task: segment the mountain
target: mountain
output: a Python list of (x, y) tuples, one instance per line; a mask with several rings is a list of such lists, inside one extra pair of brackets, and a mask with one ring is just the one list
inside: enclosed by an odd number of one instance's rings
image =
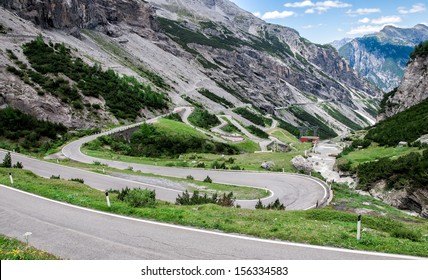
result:
[[(378, 117), (380, 121), (393, 116), (400, 112), (404, 111), (420, 103), (428, 98), (428, 41), (425, 42), (417, 46), (410, 56), (410, 60), (406, 69), (403, 80), (398, 88), (385, 96), (382, 102), (382, 108)], [(428, 127), (428, 122), (426, 124)]]
[(392, 26), (386, 26), (378, 33), (367, 35), (361, 38), (357, 38), (339, 48), (339, 54), (346, 59), (351, 66), (362, 76), (374, 84), (385, 92), (391, 91), (400, 84), (406, 65), (409, 60), (409, 56), (415, 46), (421, 42), (428, 40), (428, 26), (419, 24), (412, 28), (399, 28)]
[(335, 49), (339, 50), (340, 48), (353, 40), (353, 38), (344, 38), (340, 40), (336, 40), (330, 43), (330, 45), (332, 45)]
[[(130, 121), (150, 116), (166, 108), (142, 103), (145, 107), (137, 112), (128, 112), (124, 102), (113, 102), (114, 97), (102, 92), (95, 96), (84, 95), (87, 86), (59, 73), (51, 73), (77, 87), (77, 93), (85, 106), (76, 113), (73, 103), (53, 92), (39, 95), (37, 82), (6, 70), (7, 66), (19, 67), (19, 63), (31, 64), (28, 58), (22, 51), (22, 45), (35, 39), (35, 34), (41, 34), (46, 42), (65, 43), (69, 54), (90, 65), (98, 65), (102, 70), (135, 77), (139, 81), (157, 92), (166, 94), (169, 107), (199, 103), (214, 113), (228, 112), (244, 123), (248, 121), (233, 113), (227, 104), (238, 106), (250, 105), (266, 113), (274, 114), (294, 126), (316, 127), (332, 134), (366, 126), (374, 122), (380, 93), (356, 74), (331, 46), (314, 44), (300, 36), (297, 31), (283, 26), (268, 24), (227, 0), (154, 0), (149, 2), (134, 0), (92, 0), (48, 1), (2, 0), (0, 4), (8, 10), (1, 9), (0, 23), (7, 34), (2, 34), (0, 62), (0, 105), (8, 104), (44, 119), (57, 120), (70, 127), (99, 126), (108, 122)], [(205, 89), (229, 102), (217, 103), (214, 98), (201, 94)], [(11, 49), (20, 62), (14, 61), (7, 53), (6, 49)]]

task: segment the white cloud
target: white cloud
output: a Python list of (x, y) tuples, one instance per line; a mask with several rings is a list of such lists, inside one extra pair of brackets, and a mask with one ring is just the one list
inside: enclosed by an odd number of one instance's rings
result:
[(323, 24), (318, 24), (316, 25), (310, 25), (302, 26), (303, 29), (310, 29), (317, 28), (325, 25)]
[(402, 19), (398, 16), (383, 16), (377, 19), (373, 19), (371, 22), (373, 24), (381, 25), (382, 24), (393, 23), (397, 23), (402, 21)]
[(381, 10), (377, 8), (360, 8), (356, 10), (349, 10), (348, 9), (347, 14), (352, 15), (365, 15), (373, 13), (377, 13), (381, 12)]
[(337, 30), (338, 32), (342, 32), (345, 31), (341, 28), (338, 28)]
[(258, 12), (253, 12), (253, 15), (257, 17), (261, 18), (261, 13), (257, 11)]
[(362, 23), (366, 24), (370, 22), (370, 19), (366, 17), (362, 19), (361, 19), (357, 22)]
[(299, 8), (312, 6), (316, 5), (313, 2), (309, 1), (304, 1), (302, 2), (287, 3), (283, 5), (286, 7)]
[(284, 4), (285, 7), (298, 8), (306, 8), (311, 7), (304, 12), (307, 14), (312, 14), (316, 12), (320, 13), (321, 14), (327, 11), (332, 8), (341, 8), (352, 7), (352, 5), (344, 2), (338, 1), (323, 1), (315, 2), (315, 3), (311, 1), (305, 0), (306, 1), (289, 3)]
[(322, 7), (337, 8), (343, 8), (350, 7), (353, 5), (339, 1), (325, 1), (323, 2), (318, 2), (317, 1), (316, 6)]
[(277, 11), (273, 11), (271, 12), (267, 12), (263, 14), (262, 19), (266, 20), (269, 19), (280, 19), (288, 17), (295, 15), (295, 13), (291, 11), (285, 11), (281, 12)]
[(348, 35), (361, 35), (378, 32), (384, 27), (382, 26), (378, 26), (366, 25), (362, 25), (364, 26), (359, 26), (355, 28), (354, 28), (347, 32)]
[(406, 14), (415, 13), (424, 12), (426, 9), (425, 4), (419, 3), (414, 5), (409, 9), (408, 9), (404, 7), (400, 7), (397, 9), (400, 14)]

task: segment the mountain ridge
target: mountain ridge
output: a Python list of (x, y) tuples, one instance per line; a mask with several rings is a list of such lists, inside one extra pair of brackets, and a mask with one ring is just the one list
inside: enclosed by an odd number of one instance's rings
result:
[(389, 92), (399, 85), (404, 73), (410, 54), (415, 46), (423, 41), (428, 40), (428, 26), (419, 24), (411, 28), (400, 28), (392, 26), (385, 26), (380, 32), (366, 35), (362, 37), (354, 39), (338, 49), (339, 54), (347, 60), (351, 67), (357, 71), (362, 76), (377, 86), (385, 92)]
[[(51, 1), (51, 6), (44, 2), (43, 7), (27, 6), (31, 1), (20, 1), (6, 0), (1, 4), (22, 16), (33, 20), (37, 25), (42, 18), (49, 28), (42, 29), (32, 28), (32, 33), (43, 32), (50, 40), (65, 42), (82, 53), (87, 62), (95, 61), (105, 68), (113, 67), (118, 73), (136, 76), (141, 80), (151, 82), (141, 73), (151, 73), (162, 78), (168, 86), (167, 92), (173, 105), (186, 105), (189, 98), (203, 103), (214, 112), (220, 112), (226, 108), (199, 94), (199, 90), (205, 88), (239, 106), (249, 102), (268, 113), (272, 113), (296, 126), (311, 126), (308, 120), (301, 119), (290, 110), (276, 110), (276, 108), (299, 104), (312, 114), (318, 115), (322, 122), (331, 124), (337, 132), (349, 130), (327, 107), (331, 107), (341, 115), (362, 126), (373, 120), (378, 92), (368, 84), (361, 80), (333, 48), (314, 44), (303, 38), (294, 29), (265, 23), (248, 12), (242, 10), (229, 1), (170, 1), (162, 0), (145, 3), (141, 1), (97, 1), (73, 0), (54, 7), (55, 0)], [(195, 19), (194, 13), (190, 13), (188, 8), (200, 5), (212, 16), (221, 20), (212, 22), (205, 17)], [(85, 8), (78, 21), (70, 21), (67, 14), (79, 5)], [(134, 21), (139, 16), (143, 19), (139, 24)], [(164, 21), (160, 15), (170, 15)], [(222, 10), (223, 6), (229, 8), (227, 13)], [(29, 15), (36, 15), (38, 20)]]

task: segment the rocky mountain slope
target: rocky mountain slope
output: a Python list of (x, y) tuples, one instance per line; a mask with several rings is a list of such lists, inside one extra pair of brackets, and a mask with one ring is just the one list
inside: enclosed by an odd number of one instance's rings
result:
[(381, 120), (388, 118), (413, 106), (420, 103), (428, 98), (428, 40), (422, 44), (418, 45), (412, 53), (410, 61), (405, 72), (404, 77), (398, 89), (387, 95), (383, 101), (381, 113), (378, 118)]
[(359, 74), (377, 86), (385, 92), (391, 91), (399, 85), (404, 73), (410, 54), (415, 46), (423, 41), (428, 40), (428, 26), (420, 24), (412, 28), (399, 28), (392, 26), (387, 26), (378, 33), (367, 35), (361, 38), (357, 38), (339, 48), (339, 54), (348, 61), (352, 68), (356, 70)]
[[(47, 42), (64, 42), (74, 55), (90, 65), (95, 63), (105, 69), (111, 69), (120, 74), (134, 76), (140, 81), (169, 96), (170, 107), (198, 102), (213, 112), (228, 111), (244, 124), (249, 121), (232, 112), (228, 107), (200, 94), (201, 90), (206, 89), (238, 106), (249, 104), (267, 113), (274, 114), (295, 126), (318, 127), (327, 130), (332, 129), (339, 133), (353, 127), (364, 127), (374, 121), (379, 92), (359, 77), (331, 46), (316, 45), (301, 37), (294, 29), (266, 23), (227, 0), (155, 0), (147, 2), (135, 0), (94, 0), (47, 1), (1, 0), (0, 23), (5, 32), (1, 34), (0, 74), (0, 105), (9, 104), (44, 119), (59, 121), (70, 127), (98, 126), (104, 123), (121, 121), (118, 117), (108, 110), (94, 112), (86, 108), (78, 112), (53, 94), (37, 95), (37, 89), (6, 70), (6, 66), (16, 64), (7, 54), (7, 49), (12, 50), (19, 60), (27, 64), (28, 59), (22, 52), (22, 45), (34, 39), (36, 34), (41, 34)], [(109, 107), (103, 98), (81, 96), (86, 104), (100, 104), (101, 110)], [(155, 114), (154, 109), (144, 108), (140, 114), (145, 117)]]

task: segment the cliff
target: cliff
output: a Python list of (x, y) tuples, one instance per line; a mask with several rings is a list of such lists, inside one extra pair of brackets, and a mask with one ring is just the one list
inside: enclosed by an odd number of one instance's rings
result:
[[(377, 119), (382, 120), (388, 118), (417, 104), (428, 98), (428, 52), (416, 49), (413, 53), (406, 70), (402, 81), (398, 89), (384, 100), (385, 107)], [(428, 41), (420, 45), (420, 48), (427, 48), (428, 44)]]
[(422, 24), (419, 24), (412, 28), (399, 28), (392, 26), (387, 26), (378, 33), (367, 35), (361, 38), (357, 38), (340, 47), (338, 50), (341, 56), (345, 58), (350, 65), (354, 69), (362, 76), (376, 85), (385, 92), (389, 92), (399, 85), (405, 71), (406, 65), (409, 59), (409, 56), (415, 46), (423, 41), (428, 40), (428, 27)]

